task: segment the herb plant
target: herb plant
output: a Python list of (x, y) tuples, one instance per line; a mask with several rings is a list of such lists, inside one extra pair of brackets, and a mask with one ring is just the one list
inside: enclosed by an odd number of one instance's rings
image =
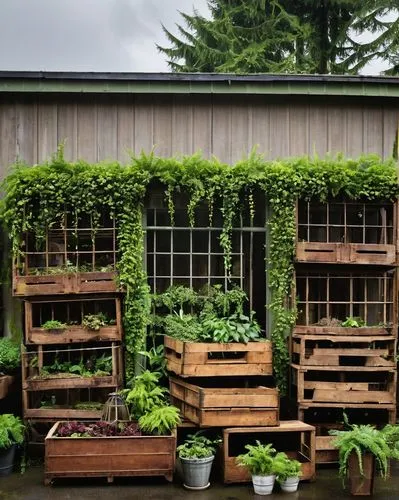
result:
[(82, 325), (83, 327), (93, 331), (99, 331), (101, 327), (102, 327), (108, 324), (108, 320), (105, 314), (101, 313), (95, 314), (89, 314), (84, 316), (82, 320)]
[(302, 474), (301, 467), (301, 463), (297, 460), (289, 458), (286, 453), (282, 452), (278, 452), (273, 460), (273, 470), (277, 477), (277, 482), (281, 483), (285, 481), (289, 478), (296, 477), (300, 477)]
[(221, 439), (214, 439), (212, 440), (206, 437), (201, 434), (202, 431), (198, 431), (197, 433), (188, 435), (184, 443), (178, 446), (177, 449), (178, 456), (181, 458), (196, 458), (198, 459), (210, 457), (215, 455), (218, 444), (221, 442)]
[(199, 320), (196, 316), (189, 314), (184, 314), (181, 309), (178, 314), (176, 313), (165, 316), (163, 323), (165, 333), (170, 336), (183, 341), (190, 341), (194, 342), (200, 340), (202, 332), (202, 327)]
[(21, 445), (24, 440), (24, 432), (25, 428), (20, 418), (15, 416), (11, 414), (0, 414), (0, 449), (6, 449), (15, 444)]
[(253, 317), (253, 314), (249, 317), (245, 315), (236, 313), (227, 318), (219, 318), (214, 315), (207, 315), (203, 316), (201, 323), (202, 330), (200, 339), (205, 342), (219, 342), (223, 343), (236, 342), (240, 342), (247, 343), (251, 341), (255, 341), (260, 340), (261, 329)]
[(262, 476), (273, 475), (275, 474), (274, 467), (274, 459), (276, 451), (271, 444), (262, 444), (257, 440), (255, 445), (247, 444), (245, 447), (247, 453), (237, 456), (236, 460), (239, 465), (247, 468), (252, 475)]
[(345, 321), (343, 321), (341, 325), (342, 327), (346, 327), (357, 328), (365, 326), (365, 322), (362, 318), (358, 317), (347, 317)]
[(62, 329), (66, 329), (67, 327), (67, 325), (57, 320), (49, 320), (40, 326), (44, 329), (49, 330)]
[(13, 373), (16, 369), (20, 367), (21, 363), (20, 350), (20, 346), (15, 343), (15, 342), (8, 338), (0, 338), (0, 373), (7, 374)]
[(175, 428), (181, 421), (178, 408), (171, 405), (166, 405), (162, 406), (154, 406), (140, 417), (138, 421), (140, 429), (147, 434), (158, 435), (164, 435), (169, 434), (171, 430)]

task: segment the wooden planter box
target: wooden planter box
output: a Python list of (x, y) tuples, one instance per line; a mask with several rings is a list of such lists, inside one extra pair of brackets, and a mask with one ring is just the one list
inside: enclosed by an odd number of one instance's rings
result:
[(114, 293), (119, 291), (116, 280), (117, 272), (88, 272), (84, 273), (80, 273), (53, 275), (29, 276), (13, 275), (13, 295), (17, 296), (56, 295), (63, 294), (88, 293)]
[(170, 394), (172, 398), (172, 403), (180, 409), (184, 418), (201, 426), (258, 426), (275, 426), (279, 424), (279, 393), (277, 389), (265, 387), (246, 388), (244, 387), (226, 388), (212, 387), (212, 381), (208, 384), (204, 382), (197, 385), (170, 376)]
[(292, 359), (293, 363), (303, 366), (343, 366), (354, 365), (354, 359), (356, 362), (356, 366), (381, 367), (396, 367), (396, 362), (395, 358), (396, 352), (396, 339), (392, 336), (359, 336), (351, 335), (347, 336), (331, 335), (304, 335), (292, 334)]
[(57, 422), (50, 430), (45, 440), (45, 484), (50, 484), (55, 478), (64, 477), (106, 477), (110, 483), (116, 476), (164, 476), (168, 481), (172, 481), (175, 465), (176, 443), (176, 436), (174, 432), (169, 436), (122, 436), (114, 437), (66, 438), (54, 436), (61, 422)]
[(389, 265), (395, 265), (396, 261), (396, 249), (395, 245), (387, 244), (365, 244), (343, 243), (304, 242), (303, 242), (297, 242), (296, 247), (296, 261), (306, 263), (334, 263), (338, 264), (347, 263), (354, 264)]
[(164, 336), (165, 355), (167, 362), (167, 369), (183, 377), (206, 376), (227, 376), (272, 375), (272, 349), (271, 342), (267, 341), (263, 342), (235, 343), (224, 344), (214, 343), (193, 343), (181, 341), (168, 336)]
[(11, 386), (14, 381), (14, 377), (9, 375), (0, 375), (0, 399), (4, 399), (8, 394), (10, 386)]
[[(255, 439), (259, 439), (263, 443), (272, 443), (275, 448), (279, 451), (285, 451), (290, 458), (294, 458), (300, 461), (302, 466), (302, 473), (301, 480), (311, 480), (315, 479), (315, 427), (299, 421), (281, 421), (279, 426), (275, 427), (241, 427), (224, 429), (223, 434), (223, 475), (225, 483), (251, 482), (251, 475), (247, 469), (237, 464), (236, 457), (240, 454), (246, 452), (242, 444), (255, 444)], [(277, 443), (279, 439), (285, 443), (284, 449), (280, 449)], [(238, 449), (234, 442), (240, 438), (241, 445)]]
[(392, 338), (391, 328), (379, 327), (361, 327), (357, 328), (347, 327), (307, 325), (296, 325), (293, 330), (293, 334), (300, 335), (335, 335), (344, 337), (347, 336), (391, 336)]

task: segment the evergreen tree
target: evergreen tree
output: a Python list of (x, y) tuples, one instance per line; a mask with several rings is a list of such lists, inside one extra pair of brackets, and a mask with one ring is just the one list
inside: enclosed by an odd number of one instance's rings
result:
[[(157, 47), (168, 57), (171, 70), (183, 72), (226, 72), (245, 73), (258, 72), (335, 73), (356, 73), (375, 57), (388, 61), (392, 66), (391, 73), (399, 71), (399, 59), (397, 55), (399, 43), (398, 0), (208, 0), (211, 17), (207, 19), (196, 12), (192, 15), (181, 13), (186, 26), (177, 25), (179, 35), (175, 36), (163, 27), (171, 47)], [(369, 33), (371, 41), (359, 42), (358, 35), (365, 32)]]

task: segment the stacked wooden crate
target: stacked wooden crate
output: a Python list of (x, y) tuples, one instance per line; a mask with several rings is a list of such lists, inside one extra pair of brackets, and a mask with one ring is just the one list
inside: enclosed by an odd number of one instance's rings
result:
[(298, 418), (316, 426), (316, 462), (334, 461), (337, 456), (331, 446), (328, 430), (339, 427), (345, 411), (352, 423), (366, 422), (377, 424), (396, 422), (396, 388), (397, 384), (396, 361), (397, 324), (396, 283), (396, 249), (397, 229), (396, 205), (389, 203), (359, 203), (342, 200), (333, 200), (323, 204), (309, 201), (298, 202), (296, 268), (296, 295), (298, 303), (298, 319), (291, 338), (292, 371), (292, 386), (298, 407)]
[[(103, 213), (95, 230), (90, 219), (83, 217), (73, 221), (70, 214), (66, 213), (60, 225), (47, 230), (44, 239), (38, 240), (33, 234), (25, 234), (20, 254), (13, 267), (13, 296), (24, 299), (25, 335), (22, 356), (23, 415), (34, 427), (45, 422), (50, 424), (58, 420), (100, 418), (101, 408), (109, 393), (119, 389), (123, 381), (121, 299), (116, 280), (116, 236), (115, 221)], [(70, 372), (57, 371), (57, 364), (71, 368)], [(99, 359), (105, 360), (107, 367), (106, 371), (99, 369)], [(87, 324), (87, 318), (98, 322), (91, 326)], [(56, 322), (53, 329), (48, 327), (51, 322)]]
[(249, 481), (250, 477), (236, 464), (236, 456), (244, 451), (245, 444), (255, 444), (256, 440), (273, 443), (281, 451), (285, 451), (302, 462), (303, 479), (312, 479), (315, 473), (314, 450), (314, 427), (298, 422), (279, 421), (279, 393), (277, 389), (264, 385), (269, 383), (272, 372), (272, 348), (270, 342), (250, 342), (246, 344), (237, 343), (225, 344), (184, 342), (165, 336), (165, 351), (168, 369), (176, 375), (170, 377), (170, 390), (172, 401), (181, 411), (187, 425), (222, 428), (223, 434), (222, 456), (223, 464), (223, 478), (225, 483)]

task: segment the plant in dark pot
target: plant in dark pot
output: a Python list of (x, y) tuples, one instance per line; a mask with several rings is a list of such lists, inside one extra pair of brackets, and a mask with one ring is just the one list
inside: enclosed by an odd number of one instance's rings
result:
[(4, 476), (10, 474), (13, 468), (15, 453), (17, 445), (21, 445), (24, 440), (24, 426), (20, 418), (10, 414), (0, 414), (0, 476)]
[(208, 488), (210, 484), (209, 479), (212, 466), (215, 456), (217, 445), (222, 441), (218, 439), (211, 440), (198, 432), (192, 435), (188, 435), (184, 443), (177, 447), (178, 456), (181, 462), (184, 478), (184, 485), (187, 489), (196, 490), (202, 490)]
[(0, 338), (0, 400), (6, 397), (9, 391), (9, 389), (14, 380), (14, 376), (17, 372), (21, 364), (20, 349), (20, 345), (13, 341), (11, 338)]
[(377, 466), (381, 476), (386, 479), (388, 472), (388, 463), (392, 453), (383, 433), (371, 425), (361, 425), (351, 424), (349, 430), (333, 430), (329, 432), (336, 438), (331, 442), (339, 450), (339, 472), (345, 486), (346, 480), (349, 484), (349, 488), (352, 495), (362, 495), (364, 496), (373, 494), (375, 470)]
[(275, 459), (276, 451), (272, 446), (272, 444), (263, 444), (257, 440), (255, 445), (247, 444), (245, 447), (247, 453), (239, 455), (236, 460), (239, 465), (247, 468), (251, 474), (255, 494), (260, 495), (268, 495), (272, 493), (276, 477), (275, 470)]
[(297, 460), (289, 458), (286, 453), (282, 452), (278, 452), (275, 457), (273, 466), (277, 481), (280, 485), (282, 491), (288, 493), (297, 491), (298, 486), (300, 478), (302, 474), (301, 467), (301, 463)]

